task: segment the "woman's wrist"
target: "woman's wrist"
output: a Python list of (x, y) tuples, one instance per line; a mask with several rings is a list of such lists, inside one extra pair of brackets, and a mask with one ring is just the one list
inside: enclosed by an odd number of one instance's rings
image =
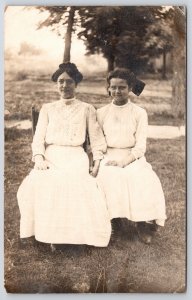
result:
[(136, 160), (134, 155), (132, 154), (130, 154), (126, 160), (125, 163), (125, 165), (128, 165)]
[(93, 164), (94, 162), (94, 166), (99, 165), (100, 165), (101, 159), (97, 159), (95, 160), (94, 160)]

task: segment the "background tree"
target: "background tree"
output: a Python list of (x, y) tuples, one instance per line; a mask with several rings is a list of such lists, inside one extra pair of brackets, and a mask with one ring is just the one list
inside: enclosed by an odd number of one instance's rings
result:
[(147, 67), (148, 62), (150, 57), (150, 53), (147, 46), (147, 40), (151, 37), (147, 35), (149, 27), (156, 24), (163, 16), (162, 7), (155, 7), (135, 6), (133, 7), (127, 7), (122, 11), (123, 17), (123, 29), (119, 38), (117, 46), (117, 55), (115, 63), (118, 66), (124, 66), (132, 70), (137, 73), (145, 72)]
[(52, 6), (46, 6), (37, 8), (41, 11), (48, 11), (49, 15), (46, 20), (39, 25), (39, 29), (44, 26), (49, 26), (64, 38), (65, 34), (65, 48), (63, 61), (70, 61), (70, 55), (71, 41), (72, 33), (78, 28), (78, 37), (84, 41), (88, 55), (101, 53), (107, 59), (108, 65), (108, 71), (112, 70), (115, 66), (124, 66), (138, 73), (145, 69), (150, 58), (163, 55), (163, 63), (162, 77), (166, 79), (166, 55), (172, 48), (173, 68), (173, 111), (175, 116), (184, 115), (186, 65), (185, 64), (186, 55), (185, 42), (185, 16), (182, 7), (173, 7), (169, 10), (162, 6), (155, 6), (151, 7), (141, 6), (123, 6), (96, 7), (92, 6), (82, 7)]
[(70, 54), (71, 48), (72, 34), (75, 30), (75, 25), (77, 21), (75, 14), (77, 10), (77, 8), (73, 6), (70, 7), (66, 6), (38, 6), (37, 9), (43, 12), (47, 11), (49, 14), (47, 18), (42, 22), (39, 24), (38, 29), (39, 29), (45, 26), (48, 26), (52, 28), (52, 30), (56, 31), (58, 35), (62, 36), (64, 39), (64, 49), (63, 62), (67, 62), (70, 61)]
[(164, 17), (164, 18), (158, 20), (154, 23), (149, 26), (147, 30), (145, 47), (147, 52), (150, 57), (159, 57), (161, 54), (163, 57), (162, 76), (162, 80), (167, 78), (166, 73), (166, 59), (167, 53), (171, 51), (173, 48), (174, 40), (173, 42), (172, 27), (172, 21), (170, 17), (169, 16), (170, 12), (168, 12)]
[[(79, 25), (79, 28), (86, 27), (82, 31), (78, 34), (79, 38), (83, 39), (87, 48), (87, 54), (101, 53), (102, 52), (104, 56), (108, 60), (109, 68), (107, 69), (112, 69), (115, 57), (115, 42), (116, 36), (120, 34), (119, 29), (120, 22), (118, 14), (119, 8), (113, 7), (78, 7), (56, 6), (44, 6), (36, 8), (43, 12), (47, 11), (49, 13), (48, 17), (44, 21), (40, 23), (38, 29), (47, 26), (51, 27), (59, 35), (63, 37), (65, 36), (65, 40), (64, 61), (69, 61), (70, 59), (71, 40), (72, 34), (77, 28)], [(104, 26), (103, 19), (103, 18), (107, 17), (108, 21)], [(109, 37), (108, 38), (108, 44), (106, 44), (106, 40), (104, 41), (105, 36)], [(94, 35), (93, 31), (95, 26), (97, 28)], [(90, 34), (86, 32), (87, 27)], [(92, 50), (92, 45), (95, 50)], [(109, 38), (111, 35), (111, 41)], [(112, 34), (110, 35), (111, 30)]]
[[(108, 71), (112, 70), (115, 66), (124, 66), (131, 69), (137, 73), (145, 70), (150, 57), (158, 56), (164, 52), (164, 61), (165, 63), (166, 54), (170, 49), (171, 38), (169, 32), (166, 31), (166, 24), (162, 25), (162, 21), (165, 17), (167, 13), (162, 6), (157, 7), (135, 6), (126, 6), (122, 7), (118, 6), (100, 7), (96, 6), (78, 7), (56, 6), (36, 7), (41, 11), (49, 11), (49, 16), (39, 26), (40, 29), (44, 26), (49, 26), (65, 39), (65, 48), (63, 61), (70, 61), (71, 38), (78, 26), (78, 37), (84, 41), (88, 55), (101, 53), (107, 59), (108, 65)], [(163, 75), (165, 78), (165, 66)]]
[(172, 101), (173, 115), (177, 117), (184, 117), (185, 113), (186, 91), (186, 20), (184, 7), (174, 7), (171, 11), (173, 21), (172, 26), (172, 30), (174, 42), (174, 45), (172, 53), (173, 63), (173, 69), (172, 90)]
[(120, 17), (121, 7), (116, 7), (110, 6), (112, 7), (88, 7), (83, 10), (79, 11), (81, 22), (82, 30), (78, 33), (78, 37), (84, 41), (87, 51), (87, 55), (96, 54), (102, 53), (107, 60), (108, 64), (108, 72), (114, 68), (114, 63), (116, 55), (116, 46), (118, 42), (118, 38), (120, 35), (122, 30), (121, 25)]
[[(158, 51), (157, 43), (152, 41), (152, 37), (155, 33), (154, 28), (156, 28), (157, 24), (166, 17), (167, 11), (160, 7), (132, 6), (126, 6), (124, 7), (88, 7), (85, 11), (81, 10), (80, 12), (81, 20), (81, 25), (84, 29), (78, 33), (79, 38), (84, 39), (88, 55), (89, 54), (102, 53), (108, 62), (108, 71), (112, 70), (116, 66), (123, 66), (131, 69), (137, 73), (144, 69), (147, 66), (150, 56), (156, 56), (160, 55), (160, 51)], [(161, 29), (161, 37), (163, 40), (163, 26)], [(168, 40), (170, 34), (166, 31), (167, 39)], [(170, 50), (170, 48), (166, 48), (166, 52)]]

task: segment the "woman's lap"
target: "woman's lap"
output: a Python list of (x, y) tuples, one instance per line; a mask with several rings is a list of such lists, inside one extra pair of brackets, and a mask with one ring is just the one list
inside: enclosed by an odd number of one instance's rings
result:
[[(61, 164), (57, 165), (59, 162), (58, 157), (62, 158), (62, 153), (52, 154), (53, 159), (50, 164), (50, 169), (44, 171), (34, 170), (25, 178), (18, 191), (18, 199), (21, 215), (21, 236), (34, 231), (37, 239), (43, 242), (64, 243), (87, 243), (93, 243), (95, 236), (95, 245), (99, 244), (103, 246), (108, 243), (110, 235), (110, 224), (105, 202), (100, 192), (97, 187), (96, 179), (90, 176), (88, 170), (88, 160), (85, 153), (77, 149), (73, 154), (69, 153), (67, 148), (67, 152), (64, 150), (65, 155)], [(79, 165), (74, 164), (77, 160)], [(34, 224), (36, 229), (33, 228)]]
[(121, 217), (125, 217), (133, 221), (148, 221), (154, 219), (166, 219), (165, 210), (165, 200), (161, 184), (157, 175), (152, 169), (151, 165), (147, 163), (145, 157), (143, 157), (135, 161), (126, 167), (122, 168), (114, 166), (105, 166), (107, 159), (102, 162), (98, 177), (98, 181), (105, 194), (107, 205), (111, 218)]

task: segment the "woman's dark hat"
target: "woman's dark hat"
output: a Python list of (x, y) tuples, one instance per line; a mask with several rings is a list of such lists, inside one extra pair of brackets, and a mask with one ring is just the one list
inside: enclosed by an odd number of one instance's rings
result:
[(60, 64), (58, 69), (53, 73), (52, 77), (52, 81), (57, 82), (58, 77), (63, 73), (66, 72), (75, 82), (77, 84), (81, 82), (83, 78), (83, 76), (79, 71), (74, 63), (66, 62), (68, 63), (64, 63)]
[(129, 86), (130, 86), (133, 93), (138, 96), (141, 94), (145, 86), (145, 83), (142, 81), (136, 78), (135, 74), (128, 69), (124, 68), (118, 68), (118, 67), (116, 68), (108, 74), (107, 81), (110, 86), (110, 80), (113, 78), (120, 78), (126, 80)]

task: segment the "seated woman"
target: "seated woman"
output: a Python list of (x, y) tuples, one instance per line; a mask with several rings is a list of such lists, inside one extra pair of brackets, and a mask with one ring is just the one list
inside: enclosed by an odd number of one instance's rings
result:
[(100, 185), (104, 191), (111, 220), (112, 218), (126, 218), (137, 223), (138, 232), (141, 240), (146, 243), (150, 243), (152, 238), (152, 234), (155, 228), (154, 223), (163, 227), (166, 218), (164, 193), (159, 179), (149, 163), (147, 162), (145, 157), (148, 119), (146, 111), (129, 100), (129, 93), (132, 91), (138, 95), (142, 92), (145, 84), (143, 82), (136, 79), (135, 75), (128, 70), (123, 68), (117, 68), (109, 74), (107, 79), (108, 85), (108, 89), (113, 99), (111, 103), (97, 110), (98, 120), (103, 130), (107, 144), (107, 152), (104, 159), (101, 164), (98, 176), (98, 180)]
[[(96, 120), (96, 112), (92, 105), (82, 102), (75, 98), (75, 90), (78, 83), (82, 80), (83, 76), (78, 70), (75, 64), (71, 63), (62, 63), (59, 68), (52, 76), (52, 80), (57, 83), (60, 98), (58, 101), (42, 105), (40, 112), (38, 122), (32, 145), (34, 168), (21, 184), (18, 191), (18, 202), (21, 216), (20, 223), (20, 237), (23, 239), (33, 236), (40, 242), (58, 244), (84, 244), (102, 247), (107, 246), (110, 238), (111, 230), (111, 225), (105, 202), (98, 189), (95, 178), (99, 168), (100, 162), (103, 158), (103, 152), (106, 151), (106, 143), (101, 129)], [(89, 173), (89, 164), (88, 157), (82, 146), (85, 140), (86, 132), (88, 132), (93, 155), (94, 165), (92, 171), (92, 177)]]

